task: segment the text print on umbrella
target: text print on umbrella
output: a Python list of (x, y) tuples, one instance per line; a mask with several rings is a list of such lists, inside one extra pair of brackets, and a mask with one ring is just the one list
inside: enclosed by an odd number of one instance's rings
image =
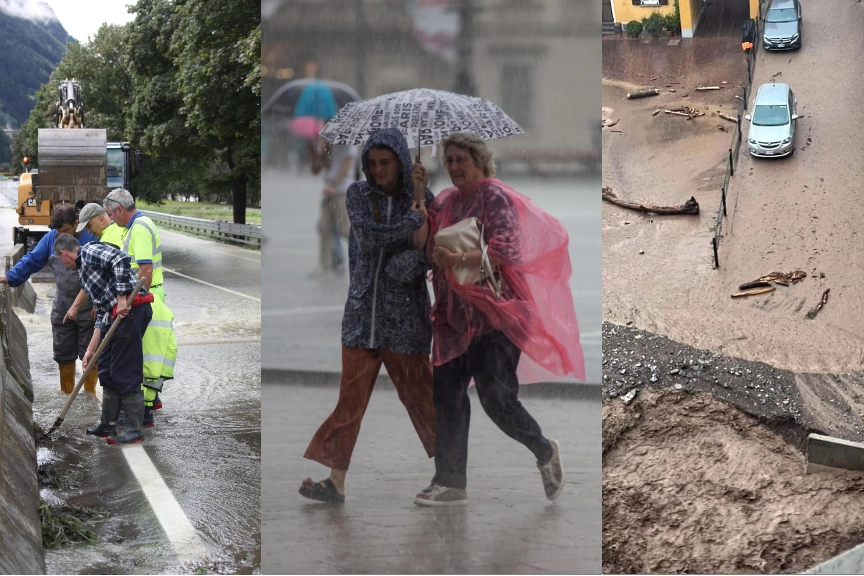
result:
[(334, 145), (362, 145), (373, 131), (382, 128), (395, 128), (401, 131), (411, 148), (422, 146), (429, 147), (434, 146), (452, 132), (462, 131), (475, 133), (486, 141), (524, 133), (521, 127), (497, 106), (488, 100), (444, 91), (419, 88), (383, 95), (370, 99), (346, 104), (321, 130), (320, 135)]

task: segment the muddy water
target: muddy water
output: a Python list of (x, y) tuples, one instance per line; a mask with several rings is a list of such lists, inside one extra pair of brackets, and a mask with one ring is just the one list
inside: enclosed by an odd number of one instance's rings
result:
[[(102, 516), (92, 522), (98, 541), (45, 551), (48, 573), (252, 573), (260, 569), (260, 312), (259, 303), (166, 274), (167, 302), (174, 312), (179, 351), (175, 380), (167, 382), (161, 396), (165, 407), (156, 413), (156, 427), (146, 430), (143, 449), (203, 544), (203, 550), (183, 544), (173, 546), (121, 449), (84, 434), (84, 428), (99, 422), (100, 400), (89, 393), (80, 393), (60, 430), (37, 451), (42, 470), (54, 472), (58, 481), (41, 489), (41, 496), (51, 503), (68, 503), (98, 512)], [(216, 245), (166, 232), (162, 234), (165, 266), (252, 297), (260, 297), (257, 285), (260, 266), (257, 253)], [(57, 368), (52, 358), (49, 316), (52, 285), (36, 284), (39, 297), (34, 315), (18, 311), (27, 329), (35, 394), (34, 419), (48, 429), (67, 399), (59, 390)]]
[(805, 475), (805, 456), (778, 432), (708, 394), (643, 390), (629, 406), (618, 400), (603, 404), (603, 572), (621, 573), (800, 573), (864, 540), (864, 509), (859, 505), (864, 494), (864, 474), (845, 472)]
[[(628, 322), (685, 344), (798, 372), (800, 394), (818, 426), (847, 438), (861, 433), (844, 425), (850, 418), (864, 420), (864, 332), (860, 323), (862, 273), (859, 224), (864, 217), (858, 200), (864, 163), (859, 152), (859, 131), (853, 128), (864, 123), (858, 100), (864, 81), (846, 65), (864, 46), (857, 31), (864, 22), (864, 6), (853, 2), (819, 2), (809, 6), (804, 47), (799, 51), (781, 54), (759, 53), (754, 86), (776, 79), (788, 83), (797, 94), (799, 119), (795, 155), (775, 162), (751, 159), (744, 150), (729, 192), (729, 218), (724, 222), (719, 269), (714, 271), (710, 237), (719, 201), (723, 164), (733, 136), (715, 128), (721, 122), (709, 116), (677, 123), (678, 131), (672, 139), (663, 116), (651, 117), (652, 110), (680, 101), (682, 89), (640, 102), (621, 99), (622, 86), (604, 86), (604, 106), (611, 108), (624, 135), (604, 131), (604, 184), (642, 199), (679, 203), (694, 194), (705, 212), (697, 218), (681, 217), (661, 219), (634, 214), (606, 204), (603, 209), (604, 235), (604, 319), (621, 324)], [(802, 283), (748, 299), (730, 299), (739, 285), (774, 271), (786, 272), (803, 269), (809, 276)], [(725, 89), (710, 96), (693, 93), (691, 81), (688, 100), (733, 109), (738, 103)], [(717, 84), (728, 67), (718, 63), (721, 76), (675, 68), (683, 84), (699, 73), (698, 82)], [(804, 319), (828, 288), (829, 300), (815, 320)], [(627, 71), (619, 68), (616, 79), (627, 79)]]

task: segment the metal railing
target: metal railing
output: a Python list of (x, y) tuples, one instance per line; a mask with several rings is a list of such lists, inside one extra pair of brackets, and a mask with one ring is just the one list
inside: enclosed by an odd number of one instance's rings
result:
[(747, 110), (755, 69), (755, 63), (757, 47), (760, 43), (759, 27), (757, 19), (756, 41), (748, 56), (748, 75), (747, 82), (742, 88), (742, 99), (738, 108), (737, 121), (732, 143), (728, 151), (727, 166), (723, 185), (721, 189), (721, 200), (716, 219), (712, 239), (712, 246), (714, 262), (714, 269), (719, 268), (719, 246), (722, 235), (722, 228), (723, 220), (727, 215), (727, 196), (731, 178), (734, 174), (737, 167), (743, 135), (742, 130), (742, 120)]
[(182, 231), (223, 241), (249, 245), (261, 248), (261, 226), (239, 224), (223, 221), (203, 219), (142, 210), (141, 212), (163, 227), (172, 228)]

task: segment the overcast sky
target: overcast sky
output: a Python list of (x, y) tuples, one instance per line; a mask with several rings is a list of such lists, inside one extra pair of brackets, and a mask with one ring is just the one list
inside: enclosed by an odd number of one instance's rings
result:
[(133, 5), (137, 2), (130, 0), (80, 0), (72, 2), (68, 0), (41, 0), (51, 6), (57, 17), (68, 33), (81, 43), (87, 42), (88, 38), (94, 36), (102, 24), (106, 22), (110, 24), (125, 24), (133, 19), (133, 15), (127, 12), (127, 5)]

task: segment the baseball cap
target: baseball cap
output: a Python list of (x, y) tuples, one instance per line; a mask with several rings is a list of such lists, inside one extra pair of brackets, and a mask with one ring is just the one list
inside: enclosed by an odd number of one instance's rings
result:
[(79, 233), (84, 230), (90, 219), (94, 218), (106, 213), (105, 209), (97, 203), (89, 203), (82, 208), (78, 216), (79, 223), (76, 230)]

